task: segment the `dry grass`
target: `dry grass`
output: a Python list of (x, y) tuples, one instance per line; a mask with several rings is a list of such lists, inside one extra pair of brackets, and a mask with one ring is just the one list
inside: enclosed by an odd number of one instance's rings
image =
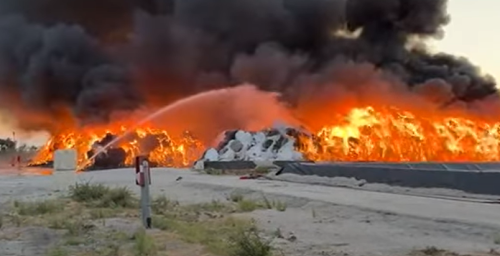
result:
[(232, 202), (237, 203), (239, 212), (249, 212), (254, 211), (260, 209), (274, 209), (278, 211), (286, 211), (288, 205), (284, 202), (275, 200), (271, 201), (267, 197), (263, 195), (261, 200), (247, 199), (244, 197), (243, 193), (238, 192), (234, 192), (229, 195), (228, 200)]
[[(494, 242), (495, 244), (500, 245), (500, 234), (498, 234), (494, 236)], [(1, 227), (1, 223), (0, 225)]]
[(491, 250), (488, 252), (480, 254), (461, 254), (454, 252), (437, 248), (432, 246), (419, 250), (415, 250), (408, 255), (411, 256), (500, 256), (500, 253), (494, 250)]
[[(40, 201), (16, 201), (12, 203), (9, 211), (0, 215), (0, 229), (8, 229), (11, 235), (26, 227), (44, 227), (62, 233), (58, 242), (47, 247), (46, 256), (165, 256), (169, 255), (186, 256), (198, 255), (209, 256), (271, 256), (275, 250), (271, 245), (271, 240), (275, 237), (284, 237), (279, 229), (266, 238), (251, 220), (232, 216), (233, 213), (252, 211), (258, 209), (273, 209), (279, 211), (286, 211), (286, 203), (268, 200), (265, 196), (262, 200), (249, 200), (241, 193), (233, 193), (228, 196), (227, 201), (214, 201), (207, 203), (188, 205), (183, 205), (164, 196), (157, 197), (152, 201), (153, 223), (153, 230), (144, 230), (140, 225), (137, 200), (131, 192), (125, 188), (113, 188), (96, 184), (85, 183), (72, 186), (67, 197)], [(408, 256), (467, 256), (431, 247), (411, 252)], [(498, 252), (492, 251), (482, 256), (500, 256)], [(12, 235), (12, 239), (21, 239), (16, 235)], [(123, 223), (116, 226), (116, 219)], [(313, 209), (312, 215), (317, 216)]]
[[(67, 197), (40, 201), (13, 201), (9, 212), (0, 218), (0, 228), (21, 229), (25, 227), (44, 227), (61, 233), (62, 237), (56, 244), (52, 244), (46, 252), (47, 256), (69, 255), (77, 256), (160, 256), (172, 254), (172, 250), (185, 250), (186, 254), (179, 253), (176, 255), (251, 256), (270, 256), (273, 250), (268, 240), (262, 239), (254, 223), (247, 219), (231, 217), (231, 213), (244, 212), (267, 208), (264, 202), (245, 199), (242, 195), (226, 202), (215, 201), (208, 203), (189, 205), (182, 205), (163, 196), (155, 198), (152, 203), (153, 221), (153, 230), (145, 230), (140, 227), (138, 200), (134, 196), (132, 192), (125, 188), (113, 188), (100, 184), (83, 183), (71, 186)], [(166, 241), (182, 245), (167, 250)], [(117, 230), (116, 221), (124, 223)]]
[(138, 202), (131, 191), (125, 187), (114, 188), (110, 188), (102, 184), (93, 184), (88, 182), (86, 183), (80, 183), (70, 187), (69, 192), (69, 197), (75, 201), (78, 202), (84, 203), (90, 206), (98, 207), (113, 208), (133, 208), (138, 206)]

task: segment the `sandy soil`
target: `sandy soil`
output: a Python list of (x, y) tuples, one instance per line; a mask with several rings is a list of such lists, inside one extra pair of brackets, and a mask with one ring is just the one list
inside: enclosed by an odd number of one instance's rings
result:
[[(264, 196), (270, 200), (278, 200), (286, 202), (288, 206), (285, 212), (262, 210), (245, 214), (257, 220), (261, 227), (270, 231), (279, 231), (283, 235), (283, 239), (278, 239), (274, 242), (287, 255), (293, 256), (338, 255), (403, 255), (415, 249), (432, 246), (462, 253), (472, 253), (488, 251), (492, 249), (500, 250), (499, 240), (500, 232), (500, 204), (489, 204), (471, 201), (464, 201), (416, 196), (411, 194), (432, 195), (432, 190), (411, 192), (407, 190), (405, 195), (399, 194), (397, 189), (392, 191), (356, 190), (350, 188), (271, 180), (241, 180), (233, 176), (217, 176), (203, 175), (192, 171), (158, 168), (153, 171), (151, 192), (155, 195), (163, 194), (182, 203), (196, 203), (223, 200), (236, 190), (250, 197), (260, 198)], [(51, 176), (21, 176), (14, 170), (4, 170), (0, 178), (0, 204), (13, 199), (34, 199), (54, 196), (64, 192), (68, 186), (78, 181), (102, 182), (111, 185), (126, 186), (138, 193), (140, 189), (134, 185), (134, 171), (130, 169), (118, 169), (80, 174), (68, 173), (57, 173)], [(42, 232), (35, 240), (43, 244), (44, 230), (30, 233)], [(0, 237), (0, 253), (6, 246)]]

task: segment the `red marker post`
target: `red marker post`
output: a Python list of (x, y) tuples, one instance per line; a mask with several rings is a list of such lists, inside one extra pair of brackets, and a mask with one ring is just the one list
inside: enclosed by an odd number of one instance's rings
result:
[(141, 216), (144, 227), (147, 229), (151, 228), (151, 203), (149, 187), (151, 184), (151, 177), (149, 161), (146, 157), (142, 156), (137, 156), (135, 164), (136, 170), (136, 185), (141, 186)]

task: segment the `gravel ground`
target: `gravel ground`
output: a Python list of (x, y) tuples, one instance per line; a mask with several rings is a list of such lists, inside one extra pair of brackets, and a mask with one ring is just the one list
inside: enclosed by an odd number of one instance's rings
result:
[[(500, 235), (500, 204), (488, 204), (470, 201), (462, 201), (439, 198), (430, 198), (425, 196), (440, 195), (453, 196), (457, 194), (452, 191), (414, 190), (371, 186), (371, 190), (356, 190), (342, 184), (331, 184), (302, 180), (297, 177), (287, 177), (288, 181), (268, 180), (240, 180), (234, 176), (223, 176), (205, 175), (187, 170), (159, 168), (153, 170), (151, 191), (153, 195), (165, 195), (182, 203), (195, 203), (226, 199), (235, 190), (249, 197), (260, 198), (264, 196), (270, 200), (279, 200), (287, 203), (287, 211), (262, 210), (245, 214), (257, 220), (261, 227), (267, 230), (281, 233), (283, 238), (274, 242), (287, 256), (344, 255), (403, 255), (415, 249), (431, 246), (462, 253), (472, 253), (488, 251), (492, 249), (500, 250), (498, 239)], [(99, 182), (119, 186), (126, 186), (138, 193), (139, 189), (134, 182), (135, 177), (133, 169), (116, 169), (81, 174), (67, 173), (59, 173), (49, 176), (37, 176), (33, 171), (26, 175), (17, 175), (17, 170), (3, 170), (0, 176), (0, 203), (5, 203), (13, 199), (39, 199), (57, 195), (64, 192), (68, 186), (79, 181)], [(0, 236), (0, 254), (4, 247)], [(342, 185), (345, 187), (336, 187), (330, 185)]]

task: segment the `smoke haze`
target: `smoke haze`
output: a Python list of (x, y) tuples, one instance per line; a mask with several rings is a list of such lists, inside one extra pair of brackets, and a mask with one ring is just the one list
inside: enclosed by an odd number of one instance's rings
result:
[(53, 118), (69, 117), (80, 124), (108, 121), (113, 112), (134, 110), (145, 104), (160, 105), (203, 91), (246, 83), (254, 84), (263, 90), (280, 92), (283, 99), (304, 113), (349, 96), (360, 98), (376, 95), (383, 98), (390, 94), (415, 94), (443, 108), (454, 106), (488, 109), (492, 102), (497, 102), (495, 80), (480, 74), (477, 68), (466, 59), (444, 54), (431, 55), (426, 49), (424, 42), (426, 38), (439, 38), (443, 36), (442, 27), (450, 21), (446, 8), (447, 0), (144, 0), (8, 0), (0, 2), (0, 107), (11, 109), (16, 115), (20, 126), (26, 129), (55, 129)]

